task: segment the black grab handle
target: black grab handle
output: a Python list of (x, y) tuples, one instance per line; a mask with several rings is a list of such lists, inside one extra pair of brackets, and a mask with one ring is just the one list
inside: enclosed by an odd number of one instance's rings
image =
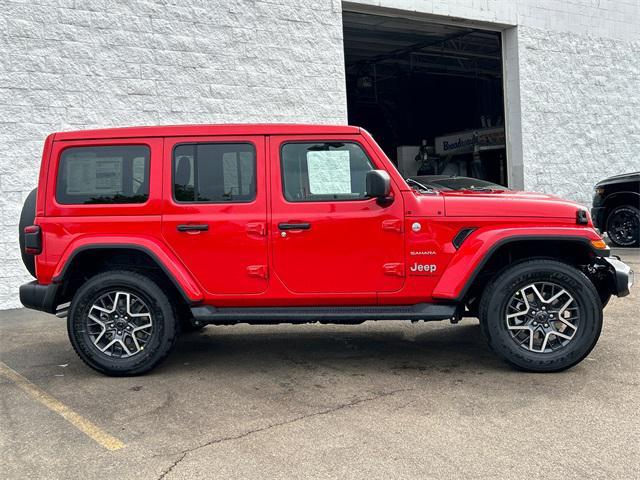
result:
[(196, 231), (208, 231), (210, 225), (206, 224), (182, 224), (177, 226), (177, 230), (181, 232)]
[(280, 230), (306, 230), (310, 229), (311, 225), (310, 223), (279, 223), (278, 226)]

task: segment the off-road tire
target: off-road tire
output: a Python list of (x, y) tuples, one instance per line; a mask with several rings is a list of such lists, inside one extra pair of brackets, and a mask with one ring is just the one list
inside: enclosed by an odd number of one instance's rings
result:
[[(110, 376), (130, 376), (143, 374), (156, 366), (166, 358), (177, 340), (178, 332), (175, 312), (165, 292), (150, 278), (137, 272), (127, 271), (110, 271), (94, 275), (77, 292), (72, 300), (67, 320), (67, 329), (72, 346), (80, 358), (90, 367), (97, 371)], [(154, 328), (151, 338), (144, 350), (128, 358), (114, 358), (105, 355), (94, 345), (86, 332), (86, 318), (94, 301), (109, 290), (121, 290), (130, 292), (144, 300), (151, 312)]]
[(618, 240), (617, 236), (610, 233), (612, 229), (612, 224), (617, 215), (626, 214), (635, 217), (636, 225), (640, 225), (640, 210), (634, 206), (628, 205), (622, 205), (613, 209), (607, 217), (606, 228), (607, 234), (611, 243), (615, 246), (620, 247), (636, 247), (640, 246), (640, 236), (637, 229), (633, 240), (622, 242)]
[[(602, 305), (598, 294), (593, 284), (583, 273), (572, 266), (555, 260), (536, 259), (521, 262), (506, 268), (494, 277), (485, 289), (480, 303), (479, 314), (482, 330), (492, 350), (509, 363), (520, 369), (533, 372), (558, 372), (569, 368), (577, 364), (589, 354), (597, 342), (602, 328)], [(533, 282), (552, 282), (561, 286), (573, 296), (580, 311), (579, 327), (570, 343), (555, 352), (536, 353), (521, 347), (511, 338), (506, 321), (507, 303), (518, 290)]]

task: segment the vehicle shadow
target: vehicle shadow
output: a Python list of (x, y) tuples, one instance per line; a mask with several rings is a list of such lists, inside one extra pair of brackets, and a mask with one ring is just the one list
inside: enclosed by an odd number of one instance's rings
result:
[(162, 369), (179, 370), (186, 365), (192, 367), (252, 370), (258, 368), (263, 371), (291, 368), (292, 364), (300, 368), (309, 370), (325, 368), (339, 370), (356, 370), (364, 374), (385, 371), (424, 371), (433, 369), (445, 371), (455, 370), (462, 371), (502, 370), (510, 369), (491, 352), (482, 335), (478, 323), (458, 325), (441, 324), (435, 327), (431, 324), (406, 325), (402, 322), (369, 322), (363, 325), (345, 326), (328, 325), (294, 326), (264, 326), (208, 327), (202, 331), (183, 335)]

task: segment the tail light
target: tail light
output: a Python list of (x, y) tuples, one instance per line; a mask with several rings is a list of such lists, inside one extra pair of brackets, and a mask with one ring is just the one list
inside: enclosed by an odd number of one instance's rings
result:
[(39, 255), (42, 251), (42, 235), (40, 226), (36, 225), (32, 225), (24, 228), (24, 233), (25, 245), (24, 249), (25, 253), (35, 255)]

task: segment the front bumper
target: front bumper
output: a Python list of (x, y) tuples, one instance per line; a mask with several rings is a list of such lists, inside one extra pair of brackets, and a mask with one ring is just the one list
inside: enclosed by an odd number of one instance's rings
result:
[(602, 232), (606, 229), (605, 221), (606, 211), (606, 207), (593, 207), (591, 210), (591, 215), (593, 223), (596, 228)]
[(40, 285), (35, 279), (34, 281), (21, 285), (19, 289), (20, 302), (27, 308), (50, 313), (56, 313), (56, 301), (59, 284)]
[(629, 296), (630, 290), (634, 283), (634, 271), (617, 257), (610, 256), (612, 257), (600, 257), (600, 264), (608, 270), (612, 283), (612, 293), (619, 297)]

